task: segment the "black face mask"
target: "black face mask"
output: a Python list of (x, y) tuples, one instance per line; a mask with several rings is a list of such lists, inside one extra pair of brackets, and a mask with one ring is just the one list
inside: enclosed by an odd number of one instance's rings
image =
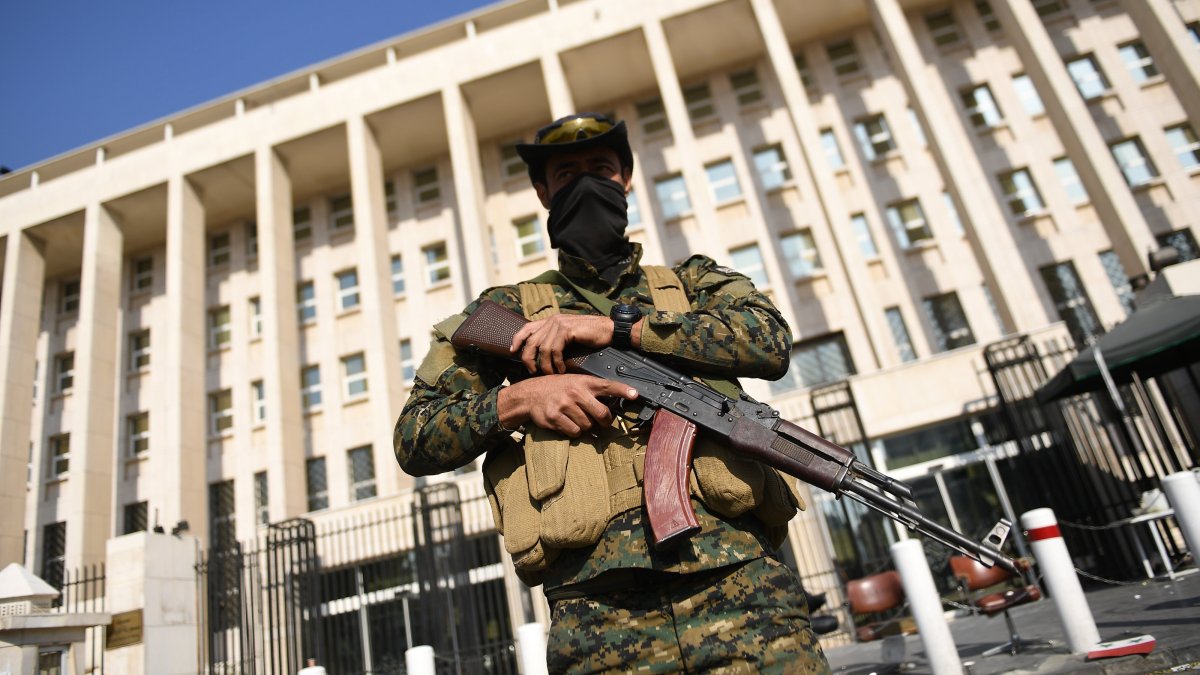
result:
[(622, 185), (610, 179), (584, 173), (560, 189), (552, 198), (548, 226), (551, 245), (570, 255), (584, 259), (601, 271), (629, 256), (630, 246), (625, 234), (628, 222), (626, 196)]

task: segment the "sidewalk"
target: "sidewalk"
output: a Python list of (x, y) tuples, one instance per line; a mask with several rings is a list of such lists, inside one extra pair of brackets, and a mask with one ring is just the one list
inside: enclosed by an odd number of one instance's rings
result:
[[(1008, 641), (1007, 629), (1003, 617), (965, 616), (953, 619), (949, 623), (965, 672), (980, 675), (1004, 673), (1138, 673), (1200, 671), (1200, 575), (1191, 570), (1192, 574), (1172, 580), (1161, 579), (1130, 586), (1098, 586), (1085, 593), (1103, 642), (1148, 634), (1157, 638), (1156, 648), (1149, 654), (1090, 661), (1084, 656), (1069, 653), (1053, 599), (1047, 599), (1014, 608), (1010, 612), (1020, 637), (1031, 640), (1051, 640), (1054, 646), (1034, 648), (1014, 656), (999, 654), (988, 657), (980, 656), (984, 650)], [(881, 642), (860, 643), (828, 649), (826, 653), (834, 672), (861, 675), (890, 672), (922, 674), (931, 672), (920, 635), (905, 636), (905, 658), (899, 670), (882, 662)]]

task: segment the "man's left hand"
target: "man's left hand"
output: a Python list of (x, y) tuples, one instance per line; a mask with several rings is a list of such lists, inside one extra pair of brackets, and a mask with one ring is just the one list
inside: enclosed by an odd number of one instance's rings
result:
[(546, 374), (565, 373), (566, 367), (563, 352), (568, 345), (575, 344), (598, 349), (608, 346), (612, 339), (614, 323), (610, 318), (602, 316), (557, 314), (548, 318), (527, 323), (515, 334), (511, 347), (512, 352), (518, 355), (529, 372)]

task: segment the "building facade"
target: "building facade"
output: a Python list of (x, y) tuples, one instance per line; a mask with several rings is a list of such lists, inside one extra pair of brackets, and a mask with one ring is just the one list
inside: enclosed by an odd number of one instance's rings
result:
[[(1184, 0), (875, 0), (840, 2), (751, 0), (515, 0), (331, 60), (0, 177), (0, 234), (4, 247), (0, 325), (1, 477), (0, 564), (19, 560), (52, 582), (62, 570), (101, 560), (112, 536), (182, 522), (206, 544), (252, 539), (262, 524), (291, 518), (343, 516), (411, 493), (414, 484), (392, 457), (391, 432), (435, 323), (490, 286), (531, 277), (554, 264), (540, 207), (513, 146), (548, 120), (578, 110), (597, 110), (626, 120), (636, 160), (629, 229), (652, 263), (672, 264), (702, 252), (746, 273), (778, 303), (797, 342), (787, 377), (747, 387), (801, 423), (812, 414), (811, 387), (849, 378), (876, 464), (919, 480), (929, 462), (987, 446), (975, 408), (995, 393), (981, 373), (981, 346), (1013, 333), (1063, 332), (1080, 341), (1120, 321), (1131, 308), (1132, 280), (1146, 273), (1146, 253), (1167, 244), (1196, 257), (1200, 191), (1200, 4)], [(828, 572), (841, 536), (817, 507), (796, 521), (791, 550), (806, 573)], [(956, 524), (975, 529), (959, 514), (940, 477), (938, 485)], [(479, 486), (470, 466), (452, 481)]]

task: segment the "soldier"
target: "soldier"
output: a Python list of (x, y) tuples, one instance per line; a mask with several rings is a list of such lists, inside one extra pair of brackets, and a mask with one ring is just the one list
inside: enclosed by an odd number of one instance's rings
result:
[[(830, 669), (811, 628), (798, 578), (773, 555), (786, 536), (786, 525), (801, 504), (790, 483), (773, 470), (700, 438), (694, 450), (691, 495), (701, 530), (673, 549), (655, 549), (643, 508), (641, 477), (648, 434), (629, 413), (614, 412), (609, 403), (638, 397), (630, 387), (587, 375), (566, 373), (562, 352), (570, 343), (598, 349), (611, 345), (643, 351), (730, 394), (738, 395), (736, 377), (780, 378), (787, 370), (791, 333), (776, 307), (744, 276), (699, 254), (672, 268), (641, 265), (642, 248), (627, 238), (627, 201), (634, 162), (623, 123), (592, 113), (567, 116), (539, 130), (532, 144), (517, 145), (539, 199), (548, 210), (550, 244), (559, 250), (558, 269), (518, 285), (489, 288), (471, 307), (435, 326), (435, 337), (395, 429), (394, 448), (403, 470), (417, 476), (454, 470), (486, 452), (483, 471), (494, 518), (522, 581), (542, 585), (552, 608), (547, 657), (551, 672), (631, 671), (826, 672)], [(479, 353), (456, 352), (448, 340), (454, 329), (484, 299), (494, 300), (532, 320), (516, 334), (512, 347), (519, 360), (507, 361)]]

